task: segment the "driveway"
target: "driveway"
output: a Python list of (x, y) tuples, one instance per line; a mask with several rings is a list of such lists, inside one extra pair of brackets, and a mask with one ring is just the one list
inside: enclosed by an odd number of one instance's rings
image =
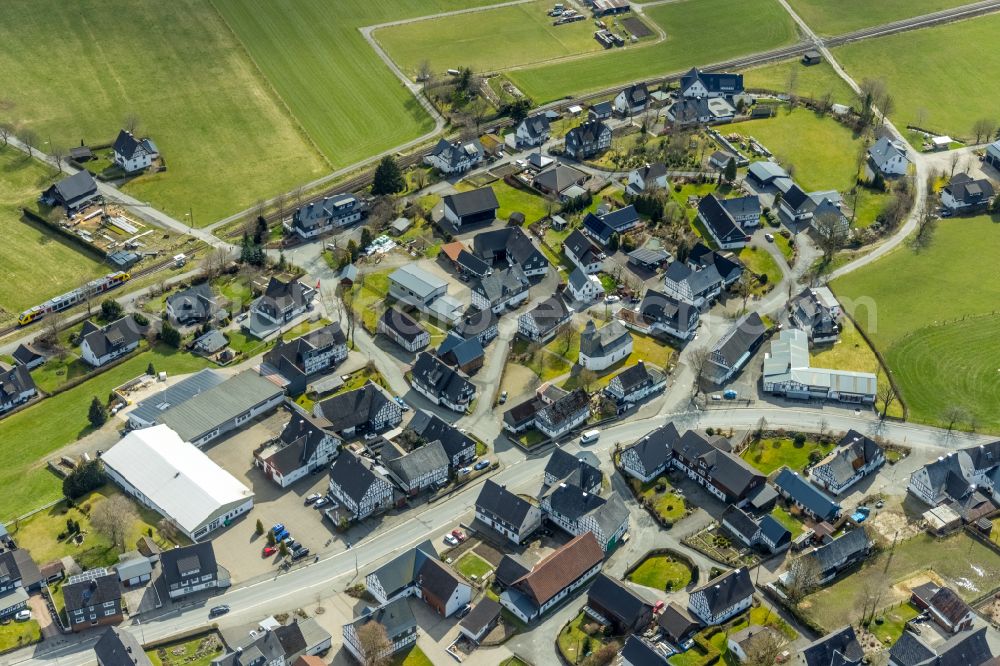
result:
[(49, 639), (60, 635), (61, 631), (58, 625), (54, 620), (48, 609), (44, 596), (39, 593), (29, 595), (28, 605), (32, 615), (32, 619), (36, 620), (39, 624), (43, 639)]

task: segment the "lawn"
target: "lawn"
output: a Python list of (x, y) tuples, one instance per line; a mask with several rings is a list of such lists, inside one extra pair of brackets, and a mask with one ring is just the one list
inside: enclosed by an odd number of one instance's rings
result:
[(870, 585), (885, 590), (882, 603), (883, 607), (893, 605), (909, 597), (909, 590), (905, 582), (915, 576), (932, 572), (942, 579), (944, 585), (951, 586), (964, 600), (969, 601), (991, 590), (995, 585), (996, 571), (1000, 570), (1000, 555), (964, 533), (960, 532), (944, 539), (938, 539), (923, 533), (897, 544), (891, 552), (887, 550), (869, 562), (856, 572), (806, 597), (801, 606), (803, 610), (827, 630), (855, 622), (860, 618), (859, 594)]
[(765, 438), (758, 441), (752, 441), (741, 456), (745, 460), (766, 475), (785, 466), (794, 471), (800, 472), (810, 462), (810, 455), (815, 451), (819, 451), (823, 456), (835, 447), (832, 443), (821, 443), (807, 438), (803, 444), (798, 445), (790, 438)]
[[(972, 262), (954, 261), (955, 256), (964, 256), (973, 247), (980, 256), (1000, 256), (1000, 235), (989, 217), (940, 221), (929, 249), (918, 253), (904, 246), (880, 260), (833, 282), (834, 292), (885, 357), (910, 408), (910, 419), (946, 425), (944, 413), (953, 406), (972, 415), (982, 429), (1000, 430), (1000, 416), (994, 408), (998, 401), (996, 370), (1000, 365), (1000, 351), (994, 343), (1000, 329), (1000, 322), (992, 314), (1000, 297), (1000, 282), (984, 279)], [(895, 277), (906, 275), (905, 290)]]
[[(573, 330), (572, 335), (568, 338), (561, 333), (556, 336), (527, 359), (518, 362), (526, 366), (540, 378), (542, 382), (549, 381), (570, 372), (578, 359), (580, 342), (580, 331)], [(516, 340), (512, 350), (515, 356), (526, 354), (533, 346), (522, 340)]]
[(557, 646), (562, 657), (570, 664), (577, 664), (585, 657), (600, 648), (603, 644), (604, 638), (600, 631), (596, 631), (590, 636), (583, 628), (588, 625), (599, 626), (582, 612), (560, 631), (557, 637)]
[(760, 248), (750, 245), (740, 250), (739, 255), (740, 261), (753, 273), (757, 275), (766, 275), (766, 283), (759, 286), (765, 286), (770, 285), (771, 289), (780, 282), (783, 276), (782, 271), (777, 262), (765, 248)]
[[(57, 0), (15, 0), (5, 3), (5, 20), (19, 28), (7, 35), (0, 57), (0, 90), (4, 90), (0, 119), (33, 128), (41, 138), (66, 146), (113, 141), (126, 115), (138, 116), (140, 133), (147, 134), (156, 142), (168, 166), (168, 171), (131, 180), (124, 191), (180, 219), (191, 209), (197, 226), (204, 225), (324, 173), (329, 169), (298, 127), (283, 103), (247, 56), (245, 50), (209, 3), (190, 0), (166, 3), (83, 0), (67, 5)], [(73, 85), (66, 85), (64, 73), (72, 71)], [(328, 103), (319, 107), (327, 119)]]
[(783, 235), (779, 233), (778, 234), (774, 234), (775, 244), (779, 249), (789, 264), (793, 262), (795, 252), (790, 240)]
[(33, 619), (25, 622), (12, 621), (5, 625), (0, 625), (0, 654), (19, 646), (30, 645), (41, 641), (41, 632), (39, 623)]
[(5, 488), (5, 499), (0, 520), (9, 520), (62, 495), (60, 481), (45, 467), (46, 459), (53, 452), (87, 434), (92, 430), (87, 418), (87, 409), (94, 395), (104, 399), (114, 387), (144, 373), (149, 363), (153, 363), (157, 370), (175, 374), (191, 373), (207, 366), (209, 362), (201, 358), (162, 346), (140, 353), (120, 364), (75, 387), (40, 402), (0, 421), (0, 442), (18, 444), (6, 447), (7, 464), (0, 472), (0, 487)]
[[(415, 79), (421, 62), (427, 61), (436, 76), (444, 76), (448, 68), (468, 67), (477, 73), (508, 69), (515, 66), (537, 63), (569, 55), (604, 50), (593, 36), (593, 26), (588, 20), (557, 26), (547, 14), (553, 4), (547, 0), (536, 0), (528, 3), (392, 26), (376, 30), (375, 37), (398, 66), (409, 76)], [(441, 40), (441, 34), (451, 35), (451, 39)]]
[[(500, 205), (497, 215), (499, 219), (508, 219), (513, 212), (520, 212), (524, 214), (526, 225), (548, 216), (548, 201), (540, 195), (529, 191), (515, 188), (502, 181), (496, 181), (490, 184)], [(463, 181), (455, 188), (461, 191), (468, 191), (476, 188), (471, 184)], [(558, 205), (552, 202), (554, 210), (558, 211)]]
[(345, 166), (418, 137), (434, 128), (431, 118), (379, 58), (360, 33), (360, 27), (491, 3), (495, 0), (339, 0), (335, 4), (324, 0), (302, 0), (292, 3), (263, 0), (211, 0), (214, 5), (259, 68), (315, 146), (336, 169)]
[[(88, 516), (106, 499), (121, 493), (110, 484), (78, 500), (75, 507), (71, 509), (62, 502), (19, 523), (15, 529), (11, 526), (11, 532), (21, 546), (30, 550), (37, 562), (41, 564), (71, 555), (83, 568), (110, 567), (118, 561), (118, 552), (106, 537), (92, 530)], [(132, 527), (126, 541), (130, 550), (139, 538), (152, 530), (156, 542), (163, 549), (172, 548), (174, 544), (156, 530), (156, 526), (161, 518), (158, 514), (133, 502), (139, 518)], [(84, 539), (79, 546), (68, 539), (58, 540), (56, 536), (66, 530), (66, 519), (72, 519), (80, 523)], [(77, 507), (89, 506), (89, 511), (85, 513)]]
[(468, 552), (459, 559), (455, 566), (459, 573), (471, 580), (474, 577), (480, 580), (494, 568), (491, 565), (473, 552)]
[[(795, 640), (799, 636), (788, 624), (766, 606), (758, 606), (719, 627), (710, 627), (703, 630), (696, 636), (696, 641), (692, 648), (680, 654), (672, 656), (668, 662), (673, 666), (709, 666), (713, 664), (724, 664), (728, 666), (734, 666), (740, 662), (728, 650), (728, 637), (733, 634), (746, 628), (752, 624), (769, 627), (778, 631), (789, 641)], [(709, 646), (710, 651), (705, 649), (702, 644)]]
[[(612, 87), (632, 81), (686, 70), (695, 65), (704, 65), (793, 43), (797, 37), (794, 25), (790, 17), (775, 0), (687, 0), (651, 6), (645, 12), (645, 18), (659, 25), (668, 35), (665, 41), (638, 48), (618, 49), (562, 62), (511, 71), (507, 74), (517, 86), (537, 103), (555, 100), (572, 94)], [(705, 34), (726, 34), (726, 39), (704, 39)]]
[(775, 506), (771, 513), (772, 517), (789, 531), (793, 540), (802, 534), (804, 530), (804, 525), (781, 506)]
[(966, 4), (969, 0), (880, 0), (874, 3), (867, 0), (840, 0), (834, 4), (826, 0), (789, 0), (789, 3), (798, 15), (817, 33), (823, 35), (840, 35), (865, 27), (874, 26)]
[(652, 555), (644, 560), (628, 577), (631, 582), (658, 590), (673, 591), (684, 589), (692, 580), (692, 571), (688, 565), (667, 555)]
[(356, 281), (352, 289), (354, 296), (353, 307), (356, 313), (360, 314), (362, 324), (369, 332), (374, 333), (376, 329), (378, 317), (380, 316), (389, 291), (389, 283), (388, 276), (393, 271), (387, 270), (379, 272), (363, 274), (362, 280)]
[(153, 666), (208, 666), (214, 658), (218, 657), (223, 648), (220, 638), (215, 632), (211, 632), (185, 640), (164, 645), (160, 647), (146, 652)]
[(864, 147), (860, 138), (855, 137), (851, 130), (830, 117), (820, 115), (808, 109), (798, 108), (789, 112), (783, 108), (773, 118), (730, 124), (725, 131), (753, 137), (764, 145), (786, 169), (793, 168), (795, 180), (807, 191), (828, 190), (847, 191), (854, 185), (859, 153)]
[[(983, 49), (981, 45), (993, 42), (1000, 27), (1000, 15), (993, 15), (850, 44), (834, 50), (834, 55), (850, 75), (858, 81), (868, 78), (885, 80), (889, 93), (894, 97), (896, 111), (891, 115), (897, 127), (914, 124), (959, 138), (970, 137), (972, 126), (979, 118), (996, 118), (996, 101), (1000, 93), (995, 82), (1000, 74), (1000, 53), (995, 49)], [(976, 62), (976, 68), (953, 68), (955, 62)], [(995, 83), (983, 86), (984, 79)]]
[(751, 69), (744, 72), (744, 81), (746, 89), (760, 89), (781, 93), (788, 93), (794, 72), (794, 93), (800, 97), (818, 100), (830, 93), (833, 102), (851, 105), (855, 98), (854, 92), (844, 80), (839, 77), (831, 65), (826, 62), (807, 66), (803, 64), (800, 59), (793, 59)]
[[(638, 485), (638, 493), (643, 502), (652, 502), (652, 508), (662, 519), (671, 523), (675, 523), (687, 515), (687, 506), (685, 498), (675, 492), (664, 476), (639, 486), (638, 480), (629, 481), (635, 489)], [(660, 484), (664, 487), (663, 491), (656, 489)]]
[(433, 666), (433, 662), (429, 659), (419, 646), (414, 644), (412, 648), (407, 651), (396, 656), (391, 662), (392, 666)]
[(111, 271), (94, 257), (42, 225), (21, 216), (20, 207), (37, 210), (36, 200), (40, 192), (52, 182), (55, 172), (13, 148), (0, 148), (0, 227), (4, 241), (0, 248), (0, 321), (12, 319), (24, 310)]

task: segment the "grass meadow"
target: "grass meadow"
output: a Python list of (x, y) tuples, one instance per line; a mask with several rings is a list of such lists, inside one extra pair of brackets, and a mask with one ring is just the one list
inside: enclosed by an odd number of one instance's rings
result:
[(747, 89), (760, 89), (782, 93), (788, 92), (794, 74), (794, 91), (797, 96), (815, 99), (820, 99), (828, 93), (832, 96), (832, 100), (837, 103), (850, 104), (854, 101), (855, 95), (846, 82), (837, 75), (832, 66), (825, 62), (809, 66), (803, 65), (798, 58), (750, 69), (744, 72), (744, 81)]
[(828, 0), (788, 0), (795, 12), (817, 33), (826, 36), (843, 34), (862, 28), (886, 23), (967, 4), (969, 0), (879, 0), (875, 3), (868, 0), (843, 0), (833, 3)]
[(179, 0), (170, 3), (81, 1), (67, 4), (50, 0), (12, 0), (4, 4), (5, 22), (18, 28), (5, 34), (5, 48), (0, 49), (0, 120), (34, 129), (41, 139), (66, 146), (113, 141), (126, 115), (137, 115), (140, 131), (154, 139), (169, 166), (165, 173), (141, 176), (129, 182), (124, 191), (180, 219), (191, 209), (197, 226), (206, 224), (324, 173), (328, 168), (210, 4), (193, 0)]
[(963, 409), (980, 428), (1000, 431), (1000, 417), (995, 408), (1000, 396), (997, 380), (1000, 352), (994, 344), (1000, 330), (1000, 321), (994, 313), (1000, 300), (1000, 283), (985, 278), (975, 262), (957, 260), (974, 247), (978, 256), (1000, 256), (1000, 228), (988, 216), (940, 221), (929, 249), (918, 253), (904, 246), (882, 259), (833, 282), (834, 291), (884, 355), (910, 408), (910, 419), (948, 426), (945, 414), (952, 407)]
[[(982, 46), (994, 42), (1000, 27), (1000, 15), (995, 14), (970, 20), (854, 43), (834, 50), (834, 55), (850, 75), (860, 82), (863, 78), (882, 79), (895, 100), (896, 111), (891, 115), (897, 127), (915, 124), (960, 138), (969, 138), (973, 124), (980, 118), (996, 119), (996, 103), (1000, 96), (1000, 52)], [(975, 63), (975, 67), (955, 67), (955, 63)]]
[[(441, 76), (448, 68), (469, 67), (476, 72), (486, 72), (540, 62), (569, 55), (604, 50), (593, 36), (593, 25), (589, 20), (555, 26), (547, 13), (553, 4), (547, 0), (536, 0), (527, 4), (512, 5), (463, 14), (386, 27), (375, 32), (375, 37), (398, 66), (408, 75), (415, 78), (421, 62), (426, 60), (436, 75)], [(448, 39), (440, 38), (446, 34)]]
[[(644, 16), (660, 26), (667, 34), (667, 40), (644, 47), (610, 51), (564, 62), (525, 68), (509, 72), (509, 76), (520, 89), (537, 103), (544, 103), (572, 94), (605, 88), (639, 79), (685, 70), (694, 65), (706, 65), (746, 54), (781, 47), (797, 40), (796, 30), (790, 17), (775, 0), (686, 0), (649, 7)], [(725, 39), (706, 39), (705, 35), (725, 35)]]
[(25, 309), (110, 271), (108, 267), (38, 223), (23, 218), (19, 209), (24, 206), (32, 209), (40, 191), (49, 185), (55, 173), (39, 162), (12, 148), (0, 148), (0, 234), (4, 240), (0, 247), (0, 322), (8, 321)]

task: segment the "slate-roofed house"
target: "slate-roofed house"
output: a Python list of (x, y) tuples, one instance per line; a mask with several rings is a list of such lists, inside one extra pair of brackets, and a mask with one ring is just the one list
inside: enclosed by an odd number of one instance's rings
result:
[(757, 312), (753, 311), (740, 318), (712, 348), (709, 358), (710, 365), (709, 372), (716, 384), (723, 384), (737, 374), (754, 355), (766, 339), (767, 327)]
[(698, 218), (703, 224), (719, 247), (725, 249), (739, 249), (745, 247), (749, 241), (749, 237), (737, 223), (733, 216), (715, 195), (709, 194), (700, 200), (697, 211)]
[(648, 603), (621, 582), (602, 573), (598, 573), (588, 591), (587, 606), (600, 615), (610, 621), (616, 635), (626, 634), (636, 632), (640, 633), (647, 628), (653, 619), (652, 605)]
[(768, 548), (771, 553), (777, 553), (785, 550), (789, 548), (791, 544), (791, 532), (770, 514), (766, 514), (757, 522), (760, 527), (760, 532), (758, 537), (759, 543)]
[(417, 546), (403, 553), (369, 574), (365, 580), (365, 587), (380, 604), (386, 604), (408, 596), (418, 596), (442, 617), (449, 617), (471, 601), (471, 586), (455, 574), (452, 569), (440, 561), (430, 541), (425, 541)]
[(500, 267), (518, 265), (526, 276), (533, 277), (545, 275), (549, 266), (549, 261), (519, 226), (509, 226), (504, 228), (484, 232), (476, 235), (473, 240), (473, 253), (491, 266)]
[(840, 441), (837, 448), (809, 470), (810, 479), (816, 484), (835, 495), (841, 494), (865, 476), (877, 470), (885, 461), (884, 451), (878, 443), (866, 436), (854, 430), (850, 430)]
[(712, 250), (703, 243), (697, 242), (688, 253), (687, 266), (693, 270), (702, 270), (710, 268), (714, 268), (722, 282), (722, 288), (726, 288), (739, 280), (744, 269), (738, 258), (730, 252), (723, 253)]
[(471, 300), (473, 306), (482, 310), (490, 310), (498, 314), (508, 308), (515, 308), (527, 300), (530, 286), (530, 282), (519, 265), (515, 264), (507, 268), (492, 272), (476, 281), (471, 288)]
[(12, 367), (7, 367), (0, 362), (0, 415), (20, 405), (25, 403), (37, 394), (37, 389), (33, 379), (26, 365), (19, 364)]
[(628, 528), (629, 520), (629, 512), (619, 495), (613, 491), (606, 499), (570, 483), (559, 481), (542, 496), (541, 503), (542, 512), (548, 520), (572, 535), (577, 536), (589, 532), (594, 535), (604, 552), (610, 552), (615, 549)]
[(188, 325), (210, 321), (218, 310), (219, 306), (210, 283), (202, 283), (177, 292), (166, 299), (165, 307), (168, 318), (176, 325)]
[(593, 534), (588, 532), (571, 540), (535, 565), (530, 572), (516, 581), (501, 594), (499, 603), (524, 622), (532, 622), (584, 584), (600, 571), (603, 562), (604, 554)]
[(305, 414), (294, 412), (275, 443), (254, 453), (254, 463), (267, 477), (283, 488), (287, 487), (315, 470), (325, 467), (338, 454), (341, 441), (338, 437), (324, 428), (325, 422)]
[(476, 643), (481, 642), (497, 624), (501, 615), (501, 607), (498, 602), (488, 597), (484, 596), (459, 624), (459, 632), (468, 639)]
[(697, 431), (691, 430), (675, 439), (671, 439), (672, 451), (671, 463), (718, 498), (728, 503), (740, 505), (748, 499), (756, 490), (765, 484), (765, 477), (739, 457), (731, 452), (728, 440), (720, 437), (710, 438)]
[(606, 150), (610, 147), (612, 138), (612, 131), (603, 121), (594, 119), (586, 121), (580, 125), (569, 130), (565, 137), (565, 151), (571, 157), (577, 160), (584, 160)]
[(596, 214), (588, 212), (582, 222), (582, 230), (601, 245), (606, 246), (610, 243), (612, 235), (615, 233), (613, 228), (603, 222), (602, 217)]
[(691, 592), (687, 608), (705, 624), (710, 626), (720, 624), (750, 607), (755, 590), (748, 571), (744, 566), (724, 573)]
[(484, 365), (485, 355), (483, 347), (478, 338), (474, 337), (467, 340), (454, 331), (450, 331), (434, 353), (447, 364), (467, 374), (471, 374), (479, 370)]
[(360, 628), (369, 622), (377, 622), (385, 628), (390, 645), (382, 656), (387, 657), (403, 650), (416, 642), (418, 628), (407, 598), (401, 598), (372, 609), (366, 609), (362, 615), (343, 626), (343, 645), (362, 666), (369, 666), (365, 659), (363, 647), (357, 633)]
[(506, 588), (531, 571), (531, 566), (522, 561), (518, 556), (509, 554), (504, 554), (494, 573), (494, 579), (501, 588)]
[[(550, 456), (544, 469), (543, 478), (543, 485), (552, 486), (561, 481), (567, 481), (590, 493), (595, 494), (600, 492), (603, 474), (598, 466), (591, 463), (596, 462), (591, 455), (582, 454), (578, 457), (557, 447)], [(588, 457), (593, 460), (588, 461)]]
[(652, 190), (662, 190), (668, 187), (667, 169), (663, 162), (646, 163), (643, 167), (637, 168), (630, 172), (628, 180), (628, 188), (632, 191), (637, 193)]
[(613, 100), (607, 100), (593, 104), (589, 109), (587, 118), (590, 120), (605, 120), (611, 118), (613, 111)]
[(631, 445), (623, 449), (620, 456), (620, 464), (624, 473), (645, 483), (651, 481), (664, 472), (670, 464), (672, 457), (673, 441), (681, 437), (675, 425), (669, 422), (648, 433)]
[(503, 428), (509, 432), (514, 434), (518, 434), (525, 431), (530, 428), (534, 427), (536, 415), (546, 404), (537, 395), (532, 397), (509, 408), (503, 415)]
[(756, 521), (741, 509), (735, 506), (730, 506), (722, 515), (720, 519), (720, 525), (737, 540), (742, 543), (747, 547), (751, 547), (758, 542), (760, 533), (760, 527)]
[(485, 152), (483, 146), (477, 138), (466, 142), (450, 142), (442, 138), (431, 152), (424, 157), (424, 162), (445, 174), (461, 173), (470, 169), (484, 160)]
[(636, 635), (632, 634), (628, 636), (619, 653), (617, 666), (667, 666), (668, 662), (668, 655), (654, 648), (650, 643)]
[(667, 378), (666, 374), (658, 368), (640, 360), (636, 364), (621, 371), (615, 376), (604, 390), (604, 394), (616, 402), (620, 408), (633, 405), (653, 394), (661, 392), (666, 388)]
[(681, 340), (691, 339), (697, 331), (700, 321), (700, 309), (691, 303), (652, 289), (647, 289), (637, 311), (623, 308), (616, 313), (616, 317), (628, 327), (644, 333), (664, 332)]
[(487, 186), (478, 189), (447, 195), (443, 198), (444, 210), (444, 217), (456, 230), (476, 224), (490, 223), (495, 219), (499, 205), (492, 187)]
[(401, 407), (379, 386), (370, 382), (360, 388), (340, 394), (316, 403), (313, 412), (315, 416), (325, 419), (329, 424), (324, 424), (325, 429), (338, 434), (342, 437), (349, 438), (360, 432), (378, 432), (397, 426), (402, 418)]
[(31, 344), (21, 342), (11, 355), (15, 364), (24, 366), (29, 370), (36, 368), (45, 362), (46, 356)]
[(532, 187), (548, 195), (558, 196), (559, 200), (564, 202), (582, 195), (586, 192), (582, 187), (589, 177), (587, 173), (561, 162), (556, 162), (537, 174), (532, 180)]
[(317, 201), (313, 201), (295, 210), (292, 216), (290, 229), (303, 239), (311, 239), (329, 231), (346, 227), (361, 220), (367, 210), (366, 204), (352, 194), (337, 194)]
[(394, 498), (393, 487), (382, 468), (350, 452), (343, 452), (334, 463), (329, 472), (329, 492), (358, 522), (391, 506)]
[(684, 126), (707, 124), (715, 119), (709, 104), (709, 98), (682, 98), (670, 105), (666, 112), (666, 118), (675, 125)]
[(496, 313), (489, 309), (482, 310), (477, 308), (469, 308), (451, 330), (466, 340), (476, 339), (481, 346), (485, 347), (499, 335), (499, 319)]
[(597, 247), (578, 229), (574, 229), (563, 243), (563, 248), (570, 261), (588, 275), (598, 273), (601, 269), (606, 255)]
[(528, 312), (521, 314), (518, 318), (518, 334), (525, 339), (544, 343), (554, 337), (561, 327), (570, 321), (572, 312), (558, 295), (554, 295), (541, 302)]
[(598, 329), (593, 320), (589, 319), (581, 335), (578, 363), (585, 368), (597, 371), (601, 371), (626, 358), (632, 353), (633, 341), (631, 334), (625, 326), (618, 320), (614, 319)]
[(780, 494), (806, 514), (816, 520), (821, 521), (833, 522), (841, 514), (841, 507), (818, 488), (810, 483), (802, 476), (786, 467), (783, 467), (773, 481)]
[(316, 293), (315, 289), (295, 280), (284, 282), (273, 276), (269, 281), (264, 294), (251, 305), (251, 316), (261, 318), (274, 325), (279, 325), (287, 322), (310, 309)]
[(515, 146), (520, 149), (542, 145), (549, 139), (550, 133), (550, 124), (548, 118), (542, 113), (528, 116), (521, 120), (516, 127), (515, 132)]
[(591, 415), (589, 395), (580, 388), (539, 409), (535, 416), (535, 427), (549, 438), (559, 438), (585, 421)]
[(992, 199), (995, 193), (992, 183), (986, 179), (974, 179), (962, 172), (953, 176), (949, 182), (941, 191), (941, 204), (951, 212), (964, 213), (985, 209)]
[(676, 602), (670, 602), (663, 610), (657, 620), (658, 625), (665, 636), (676, 645), (683, 645), (701, 628), (700, 622), (683, 607)]
[(476, 518), (489, 526), (515, 544), (519, 544), (539, 527), (541, 520), (541, 512), (539, 508), (527, 500), (509, 491), (504, 487), (489, 479), (483, 485), (475, 505)]
[(1000, 171), (1000, 139), (990, 144), (986, 149), (984, 159), (984, 164)]
[(286, 666), (321, 666), (311, 660), (320, 659), (315, 655), (324, 654), (332, 647), (332, 636), (318, 624), (315, 618), (294, 618), (290, 623), (276, 627), (269, 632), (277, 637)]
[(689, 98), (703, 98), (728, 97), (742, 94), (744, 90), (743, 74), (721, 73), (708, 73), (693, 68), (681, 77), (680, 86), (681, 96)]
[(834, 342), (838, 339), (841, 328), (842, 308), (827, 286), (817, 288), (806, 288), (790, 301), (788, 305), (791, 323), (807, 333), (811, 345)]
[(430, 335), (418, 322), (405, 313), (394, 308), (387, 308), (377, 322), (377, 331), (385, 335), (408, 351), (415, 352), (428, 346), (430, 342)]
[(87, 170), (82, 170), (77, 173), (62, 179), (51, 186), (42, 193), (41, 200), (54, 206), (63, 206), (69, 214), (86, 207), (100, 196), (96, 182), (91, 174)]
[(618, 93), (613, 102), (614, 108), (617, 113), (623, 116), (632, 116), (643, 112), (649, 101), (649, 92), (646, 83), (642, 82), (627, 87)]
[(589, 303), (601, 297), (605, 292), (602, 284), (596, 275), (587, 275), (578, 267), (572, 271), (567, 280), (566, 291), (575, 302), (584, 303)]
[(347, 342), (339, 323), (334, 322), (287, 342), (282, 339), (263, 356), (263, 366), (272, 369), (287, 381), (286, 389), (289, 395), (299, 395), (306, 390), (309, 377), (321, 373), (327, 372), (346, 359), (348, 355)]
[(454, 411), (465, 412), (476, 394), (476, 388), (462, 373), (449, 367), (437, 357), (424, 351), (419, 353), (411, 370), (411, 386), (435, 404), (445, 406)]
[(416, 434), (425, 444), (436, 441), (440, 441), (449, 460), (449, 464), (456, 469), (473, 460), (476, 455), (476, 442), (459, 430), (436, 415), (426, 410), (417, 409), (406, 428)]
[(129, 631), (115, 627), (108, 627), (94, 646), (94, 652), (99, 666), (153, 666), (139, 642)]
[(18, 560), (16, 553), (24, 551), (7, 549), (0, 553), (0, 618), (5, 619), (26, 608), (28, 604), (29, 594), (27, 590), (27, 572), (22, 572), (21, 564)]
[(935, 645), (909, 630), (905, 631), (889, 651), (889, 666), (996, 666), (997, 660), (987, 638), (987, 627), (982, 627), (975, 630), (964, 631), (952, 636), (945, 641)]
[(171, 599), (177, 599), (207, 589), (228, 587), (230, 583), (228, 573), (217, 563), (212, 542), (204, 541), (187, 546), (165, 550), (160, 554), (160, 564), (163, 583)]
[(121, 318), (102, 327), (97, 327), (88, 320), (81, 331), (80, 336), (80, 355), (83, 360), (94, 367), (100, 367), (137, 349), (142, 338), (142, 332), (130, 314)]
[(892, 177), (906, 175), (909, 165), (909, 160), (907, 156), (907, 147), (900, 141), (894, 140), (887, 136), (883, 136), (868, 149), (866, 163), (866, 177), (873, 181), (878, 173), (883, 177)]
[[(864, 560), (869, 556), (872, 546), (863, 528), (855, 528), (805, 554), (793, 563), (787, 575), (793, 578), (805, 570), (816, 585), (823, 585), (834, 579), (842, 571)], [(812, 560), (815, 564), (806, 565), (806, 560)]]
[(407, 495), (414, 496), (438, 483), (446, 482), (448, 478), (449, 460), (440, 441), (435, 441), (406, 452), (391, 444), (382, 448), (382, 460), (390, 475)]
[(693, 268), (684, 262), (674, 261), (670, 265), (664, 275), (664, 287), (666, 295), (670, 296), (700, 308), (707, 306), (720, 294), (725, 286), (725, 281), (713, 263), (705, 267)]
[(63, 585), (62, 590), (69, 627), (74, 633), (84, 629), (97, 626), (120, 623), (124, 615), (121, 586), (117, 575), (98, 568), (81, 575), (71, 577), (67, 583)]
[(137, 139), (129, 130), (121, 129), (113, 145), (114, 162), (127, 174), (135, 173), (151, 166), (153, 160), (160, 156), (155, 144), (148, 138)]
[(864, 657), (864, 651), (857, 637), (853, 626), (849, 625), (841, 629), (821, 637), (802, 650), (799, 657), (801, 666), (860, 666)]

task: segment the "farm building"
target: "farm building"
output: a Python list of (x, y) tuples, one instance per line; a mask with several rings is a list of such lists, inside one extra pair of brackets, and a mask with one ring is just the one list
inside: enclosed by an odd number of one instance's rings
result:
[(63, 206), (69, 214), (85, 207), (100, 196), (98, 190), (96, 182), (89, 172), (83, 170), (71, 176), (66, 177), (51, 186), (43, 192), (41, 198), (42, 202), (54, 206)]

